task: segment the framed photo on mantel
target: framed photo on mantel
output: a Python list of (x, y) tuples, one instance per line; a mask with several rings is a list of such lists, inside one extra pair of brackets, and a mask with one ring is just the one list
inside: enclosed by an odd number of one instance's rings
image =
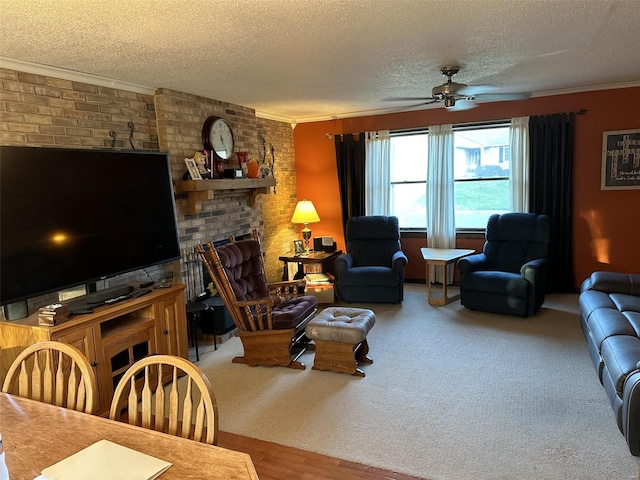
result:
[(194, 158), (184, 158), (184, 161), (188, 170), (190, 176), (192, 180), (202, 180), (202, 177), (200, 173), (197, 165)]
[(613, 190), (640, 189), (640, 129), (633, 130), (613, 131), (603, 132), (602, 161), (601, 184), (601, 190)]

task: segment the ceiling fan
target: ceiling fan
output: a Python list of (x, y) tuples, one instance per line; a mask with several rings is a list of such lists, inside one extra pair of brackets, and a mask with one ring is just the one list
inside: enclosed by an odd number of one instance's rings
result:
[(459, 72), (460, 67), (456, 66), (444, 66), (440, 71), (443, 75), (447, 77), (447, 81), (439, 86), (433, 87), (431, 97), (394, 97), (389, 100), (408, 101), (424, 101), (418, 105), (425, 105), (434, 103), (443, 102), (446, 108), (460, 110), (472, 108), (476, 105), (472, 102), (479, 101), (494, 101), (517, 100), (525, 99), (530, 97), (530, 93), (500, 93), (495, 91), (496, 87), (488, 85), (479, 85), (475, 86), (454, 82), (451, 77)]

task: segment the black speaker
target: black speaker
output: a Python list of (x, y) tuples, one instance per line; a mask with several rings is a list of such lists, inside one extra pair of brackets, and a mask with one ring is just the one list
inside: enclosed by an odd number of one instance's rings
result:
[(231, 317), (222, 300), (219, 296), (214, 296), (200, 302), (210, 307), (201, 313), (201, 328), (204, 333), (215, 334), (219, 335), (224, 334), (236, 327)]
[(322, 251), (332, 253), (330, 252), (335, 252), (337, 248), (337, 244), (334, 241), (332, 245), (323, 245), (322, 242), (323, 237), (314, 237), (313, 242), (313, 250), (316, 251)]

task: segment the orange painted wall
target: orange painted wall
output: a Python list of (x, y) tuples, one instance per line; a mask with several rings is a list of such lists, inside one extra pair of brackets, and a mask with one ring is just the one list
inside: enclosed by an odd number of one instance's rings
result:
[[(466, 111), (448, 112), (444, 108), (298, 124), (294, 132), (298, 200), (305, 198), (313, 201), (321, 219), (320, 223), (312, 224), (313, 236), (330, 235), (338, 242), (338, 248), (344, 249), (336, 165), (333, 139), (327, 138), (326, 133), (334, 134), (389, 129), (402, 129), (449, 123), (464, 123), (507, 119), (520, 116), (548, 114), (586, 109), (588, 114), (576, 117), (576, 132), (574, 156), (574, 271), (577, 287), (592, 271), (601, 270), (640, 273), (640, 190), (600, 191), (602, 135), (604, 131), (640, 129), (640, 87), (533, 98), (524, 101), (483, 104)], [(408, 243), (412, 268), (421, 269), (419, 250), (414, 252), (413, 241)]]

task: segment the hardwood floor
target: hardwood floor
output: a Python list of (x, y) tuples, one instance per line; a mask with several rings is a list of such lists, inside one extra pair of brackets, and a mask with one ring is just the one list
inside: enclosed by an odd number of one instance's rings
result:
[(219, 431), (218, 446), (247, 453), (251, 456), (260, 480), (424, 480), (416, 477), (384, 470), (318, 454), (225, 432)]

